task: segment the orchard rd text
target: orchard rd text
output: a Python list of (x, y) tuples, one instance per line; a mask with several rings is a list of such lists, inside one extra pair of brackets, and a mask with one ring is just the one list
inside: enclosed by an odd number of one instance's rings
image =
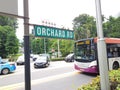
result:
[(74, 39), (74, 32), (71, 30), (62, 29), (53, 27), (43, 26), (39, 26), (35, 25), (34, 28), (35, 32), (34, 33), (36, 37), (45, 37), (54, 38), (67, 39)]

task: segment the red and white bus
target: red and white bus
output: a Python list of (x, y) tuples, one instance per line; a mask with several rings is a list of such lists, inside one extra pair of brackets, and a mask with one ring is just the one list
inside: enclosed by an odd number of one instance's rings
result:
[[(75, 57), (74, 55), (75, 59), (74, 64), (75, 69), (83, 72), (94, 73), (99, 73), (99, 68), (97, 49), (97, 38), (88, 38), (90, 39), (86, 38), (88, 39), (82, 39), (75, 42)], [(118, 69), (120, 66), (120, 38), (105, 38), (106, 47), (107, 53), (108, 68), (109, 70)]]

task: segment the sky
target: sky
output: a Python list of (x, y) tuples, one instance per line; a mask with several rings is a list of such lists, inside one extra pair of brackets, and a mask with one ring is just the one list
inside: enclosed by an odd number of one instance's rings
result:
[[(81, 14), (88, 14), (92, 16), (96, 17), (96, 13), (95, 0), (29, 0), (29, 23), (32, 24), (47, 25), (42, 21), (46, 22), (51, 23), (50, 27), (51, 25), (52, 27), (52, 23), (56, 25), (56, 27), (60, 28), (63, 27), (67, 28), (72, 29), (73, 25), (72, 27), (73, 20), (74, 18), (79, 16)], [(105, 15), (105, 17), (113, 16), (117, 16), (120, 15), (120, 0), (101, 0), (101, 10), (103, 15)], [(18, 19), (19, 28), (17, 30), (16, 34), (19, 40), (23, 40), (24, 32), (23, 23), (24, 23), (22, 19)], [(18, 15), (23, 16), (23, 0), (18, 0)], [(30, 32), (33, 27), (30, 26)]]

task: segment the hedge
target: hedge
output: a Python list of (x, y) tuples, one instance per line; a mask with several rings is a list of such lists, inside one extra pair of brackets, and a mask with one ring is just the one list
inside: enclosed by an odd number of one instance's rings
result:
[[(113, 70), (109, 71), (109, 75), (110, 87), (111, 90), (120, 90), (120, 69), (116, 70)], [(95, 78), (93, 78), (91, 82), (87, 84), (81, 86), (76, 90), (101, 90), (100, 87), (100, 76), (99, 75)]]

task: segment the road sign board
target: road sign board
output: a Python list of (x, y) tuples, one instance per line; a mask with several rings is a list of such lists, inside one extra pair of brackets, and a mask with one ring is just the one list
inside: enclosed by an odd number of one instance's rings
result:
[(34, 33), (36, 37), (42, 37), (53, 38), (66, 39), (74, 39), (74, 31), (73, 30), (69, 30), (58, 28), (45, 26), (39, 25), (34, 25)]
[(18, 15), (18, 0), (0, 0), (0, 13), (4, 13), (11, 14)]

